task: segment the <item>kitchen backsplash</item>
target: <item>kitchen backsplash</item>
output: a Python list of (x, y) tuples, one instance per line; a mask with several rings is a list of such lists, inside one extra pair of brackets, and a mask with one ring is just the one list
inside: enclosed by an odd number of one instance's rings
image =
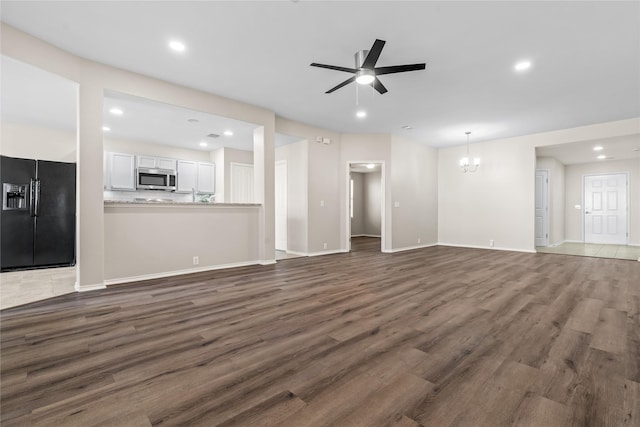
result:
[[(104, 200), (130, 201), (136, 199), (142, 198), (149, 199), (167, 199), (179, 202), (192, 202), (192, 194), (188, 193), (178, 193), (166, 191), (141, 190), (135, 191), (116, 191), (104, 190)], [(215, 201), (215, 197), (211, 195), (200, 195), (196, 194), (196, 201), (202, 202), (206, 202), (205, 197), (211, 202)]]

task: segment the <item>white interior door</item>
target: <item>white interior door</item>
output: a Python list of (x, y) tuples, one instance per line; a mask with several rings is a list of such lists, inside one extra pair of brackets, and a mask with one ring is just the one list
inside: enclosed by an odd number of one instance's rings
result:
[(287, 165), (286, 161), (278, 161), (275, 165), (275, 249), (285, 251), (287, 250), (287, 222), (288, 218), (287, 209)]
[(548, 204), (549, 199), (548, 194), (548, 170), (536, 170), (535, 179), (535, 246), (548, 246), (549, 242), (549, 208)]
[(231, 203), (254, 203), (254, 186), (253, 165), (249, 164), (230, 162), (230, 199)]
[(628, 181), (626, 172), (621, 174), (589, 175), (584, 177), (584, 242), (589, 243), (616, 244), (628, 244), (628, 236), (627, 185)]

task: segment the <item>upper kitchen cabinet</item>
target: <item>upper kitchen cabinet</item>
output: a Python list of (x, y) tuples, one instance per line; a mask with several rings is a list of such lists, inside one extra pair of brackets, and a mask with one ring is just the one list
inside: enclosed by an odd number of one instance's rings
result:
[(199, 193), (210, 194), (215, 194), (215, 165), (207, 163), (198, 163), (198, 169), (197, 190)]
[(177, 173), (177, 192), (190, 192), (194, 191), (203, 194), (215, 194), (215, 165), (210, 163), (194, 162), (192, 161), (178, 160)]
[(177, 192), (191, 192), (197, 190), (198, 163), (193, 161), (179, 160), (177, 162)]
[(176, 159), (162, 158), (143, 155), (138, 155), (136, 158), (137, 167), (156, 169), (176, 170), (177, 163)]
[(107, 163), (109, 171), (108, 187), (112, 190), (135, 190), (135, 158), (134, 154), (116, 153), (111, 152), (107, 153), (108, 159)]

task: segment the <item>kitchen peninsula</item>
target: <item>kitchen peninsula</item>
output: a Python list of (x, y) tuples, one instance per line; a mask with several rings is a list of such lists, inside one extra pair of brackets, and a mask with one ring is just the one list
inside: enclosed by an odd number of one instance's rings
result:
[(185, 201), (131, 200), (104, 200), (105, 253), (104, 276), (106, 285), (144, 280), (216, 269), (259, 264), (259, 219), (262, 205), (251, 203), (208, 203)]

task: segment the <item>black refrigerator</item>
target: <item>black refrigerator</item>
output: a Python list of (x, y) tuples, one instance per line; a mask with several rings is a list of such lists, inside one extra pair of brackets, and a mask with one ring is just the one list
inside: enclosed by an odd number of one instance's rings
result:
[(0, 212), (0, 269), (4, 271), (59, 266), (75, 265), (76, 195), (76, 164), (0, 156), (0, 180), (2, 184), (2, 208)]

